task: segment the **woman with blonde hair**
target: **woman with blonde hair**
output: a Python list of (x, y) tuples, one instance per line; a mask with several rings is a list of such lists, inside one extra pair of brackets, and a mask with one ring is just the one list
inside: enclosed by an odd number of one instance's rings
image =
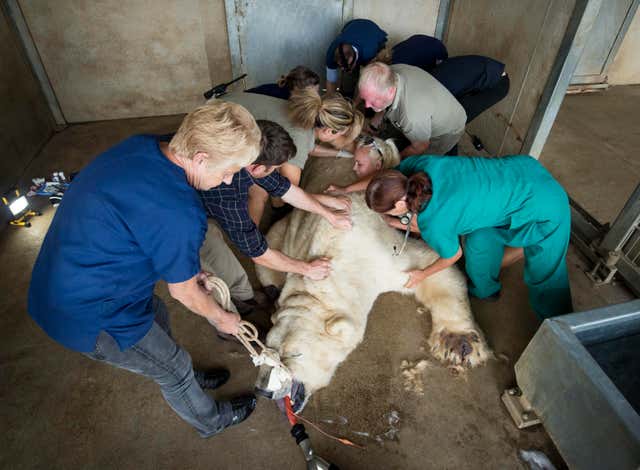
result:
[(378, 138), (367, 135), (363, 135), (358, 138), (354, 155), (354, 165), (353, 170), (359, 178), (363, 178), (377, 171), (392, 168), (396, 166), (400, 163), (400, 157), (399, 152), (392, 139), (383, 140)]
[(364, 115), (356, 109), (352, 102), (337, 94), (321, 97), (317, 91), (309, 88), (293, 91), (289, 101), (289, 116), (292, 123), (297, 126), (306, 129), (311, 129), (316, 140), (330, 145), (340, 151), (336, 152), (331, 149), (314, 148), (312, 155), (321, 157), (328, 156), (350, 157), (355, 149), (355, 140), (360, 134), (364, 121)]

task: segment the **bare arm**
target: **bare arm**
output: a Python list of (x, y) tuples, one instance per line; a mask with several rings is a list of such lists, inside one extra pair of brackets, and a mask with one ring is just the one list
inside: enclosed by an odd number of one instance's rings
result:
[(425, 153), (429, 146), (430, 141), (419, 141), (417, 142), (413, 142), (400, 153), (401, 158), (405, 158), (409, 156), (417, 155), (421, 155)]
[(197, 275), (186, 281), (178, 283), (169, 283), (168, 288), (171, 296), (183, 304), (186, 308), (199, 315), (204, 317), (211, 323), (221, 332), (231, 334), (237, 333), (239, 325), (240, 317), (238, 314), (225, 311), (204, 288), (198, 282), (199, 275)]
[(462, 255), (462, 250), (459, 246), (459, 248), (455, 255), (449, 258), (439, 258), (433, 263), (424, 269), (422, 270), (414, 270), (409, 272), (410, 278), (405, 287), (410, 288), (417, 286), (420, 282), (428, 277), (441, 271), (451, 266), (457, 262)]
[(314, 280), (321, 280), (327, 277), (331, 270), (330, 261), (326, 258), (316, 259), (309, 263), (292, 258), (279, 251), (268, 248), (266, 252), (260, 256), (252, 258), (255, 263), (276, 271), (299, 274)]
[(317, 144), (309, 153), (310, 156), (317, 157), (338, 157), (340, 152), (338, 149), (331, 147), (323, 145)]
[(373, 173), (354, 183), (345, 187), (341, 187), (336, 185), (330, 185), (325, 191), (326, 193), (345, 194), (355, 192), (364, 191), (367, 187), (369, 183), (374, 177), (375, 173)]
[(325, 206), (314, 197), (295, 185), (291, 185), (290, 189), (283, 195), (282, 199), (286, 202), (297, 208), (320, 215), (329, 221), (334, 227), (347, 230), (351, 228), (351, 222), (348, 213), (337, 213)]
[(353, 151), (355, 151), (355, 145), (353, 144), (346, 145), (342, 148), (338, 149), (333, 147), (330, 147), (325, 145), (317, 144), (309, 153), (310, 156), (317, 157), (324, 157), (353, 158)]

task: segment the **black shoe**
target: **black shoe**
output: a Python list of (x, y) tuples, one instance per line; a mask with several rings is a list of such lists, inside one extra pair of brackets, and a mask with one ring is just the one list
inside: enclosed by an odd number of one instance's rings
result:
[(225, 424), (225, 428), (240, 423), (249, 417), (255, 408), (257, 403), (256, 397), (252, 394), (247, 395), (241, 396), (232, 399), (228, 402), (231, 406), (229, 410), (224, 413), (223, 419)]
[(237, 310), (239, 314), (243, 317), (248, 316), (254, 313), (256, 309), (268, 309), (272, 303), (267, 295), (259, 291), (255, 291), (253, 298), (246, 300), (242, 300), (232, 297), (231, 299)]
[(212, 390), (217, 388), (225, 384), (228, 380), (230, 376), (229, 370), (221, 369), (216, 370), (208, 371), (194, 370), (194, 375), (196, 380), (202, 389), (208, 389)]
[(293, 206), (287, 204), (283, 205), (285, 206), (277, 207), (271, 207), (271, 213), (270, 226), (274, 225), (278, 221), (283, 218), (287, 215), (293, 210)]
[(232, 302), (238, 311), (242, 318), (243, 317), (250, 315), (254, 312), (256, 307), (258, 307), (258, 303), (254, 299), (244, 300), (237, 299), (232, 297)]
[(472, 143), (475, 149), (479, 151), (481, 151), (485, 148), (482, 142), (477, 136), (473, 135), (472, 136)]
[(272, 303), (275, 303), (278, 299), (280, 295), (281, 291), (280, 289), (273, 285), (270, 285), (265, 287), (264, 286), (263, 290), (265, 294)]

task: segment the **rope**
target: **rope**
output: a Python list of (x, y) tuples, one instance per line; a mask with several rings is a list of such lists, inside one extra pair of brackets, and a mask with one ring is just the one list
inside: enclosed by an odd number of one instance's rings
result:
[[(252, 323), (242, 320), (240, 323), (239, 331), (234, 335), (238, 340), (247, 350), (252, 359), (254, 365), (259, 366), (265, 363), (275, 367), (279, 367), (292, 378), (290, 371), (281, 361), (277, 352), (272, 349), (267, 347), (259, 340), (257, 328)], [(210, 291), (223, 308), (228, 311), (236, 311), (232, 303), (229, 289), (225, 282), (221, 279), (212, 275), (207, 275), (206, 284), (206, 289)], [(354, 443), (348, 439), (335, 436), (328, 433), (311, 421), (293, 412), (291, 404), (291, 398), (287, 395), (284, 400), (285, 402), (285, 411), (288, 419), (292, 426), (295, 424), (297, 419), (301, 420), (315, 428), (322, 434), (347, 446), (365, 450), (365, 447)], [(259, 354), (252, 342), (262, 350)]]
[[(288, 369), (280, 360), (277, 352), (267, 347), (259, 340), (257, 328), (250, 322), (241, 320), (238, 333), (234, 335), (245, 348), (248, 352), (256, 366), (266, 363), (273, 366), (278, 366), (289, 373)], [(225, 282), (221, 279), (212, 275), (207, 275), (206, 284), (205, 288), (214, 294), (214, 298), (218, 301), (222, 308), (228, 311), (237, 311), (233, 305), (229, 289)], [(259, 352), (254, 345), (254, 343), (259, 348)]]

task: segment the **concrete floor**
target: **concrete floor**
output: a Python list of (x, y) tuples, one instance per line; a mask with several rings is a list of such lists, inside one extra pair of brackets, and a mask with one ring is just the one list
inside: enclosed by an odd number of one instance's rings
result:
[[(0, 281), (1, 403), (3, 430), (0, 457), (1, 468), (234, 468), (304, 468), (302, 457), (288, 433), (287, 423), (271, 401), (262, 399), (250, 420), (208, 440), (202, 440), (168, 408), (152, 381), (92, 361), (51, 341), (26, 314), (26, 297), (31, 269), (54, 211), (45, 205), (44, 216), (34, 219), (31, 229), (8, 229), (0, 233)], [(519, 449), (541, 449), (561, 468), (563, 462), (542, 427), (518, 432), (500, 403), (500, 393), (514, 383), (513, 365), (539, 325), (527, 302), (526, 288), (522, 281), (522, 264), (504, 271), (504, 295), (498, 303), (471, 302), (477, 320), (501, 359), (458, 377), (434, 362), (423, 373), (424, 396), (403, 390), (400, 362), (430, 357), (423, 349), (430, 326), (429, 316), (418, 314), (414, 300), (394, 294), (383, 295), (372, 310), (365, 340), (339, 369), (331, 385), (313, 396), (304, 414), (327, 430), (366, 446), (365, 451), (342, 446), (309, 429), (316, 450), (342, 468), (421, 468), (526, 468), (517, 455)], [(578, 199), (605, 221), (613, 218), (634, 179), (638, 182), (638, 161), (631, 161), (629, 149), (640, 146), (637, 126), (639, 110), (630, 97), (638, 98), (638, 88), (626, 87), (597, 95), (568, 97), (542, 159)], [(176, 129), (181, 116), (79, 124), (56, 135), (27, 171), (29, 177), (45, 175), (59, 169), (69, 172), (79, 169), (96, 154), (132, 133), (162, 133)], [(241, 346), (217, 340), (211, 327), (169, 298), (164, 284), (156, 289), (169, 305), (175, 335), (200, 367), (228, 366), (232, 373), (231, 382), (213, 395), (222, 398), (251, 389), (256, 374)], [(583, 273), (584, 261), (571, 249), (568, 259), (576, 311), (629, 300), (630, 295), (621, 285), (593, 289)], [(307, 172), (310, 186), (318, 187), (330, 181), (346, 181), (350, 175), (345, 161), (312, 159)], [(395, 438), (388, 416), (394, 410), (400, 417)], [(606, 193), (593, 191), (594, 182), (607, 185)], [(617, 171), (614, 163), (626, 159), (626, 166)], [(589, 114), (586, 125), (578, 125)], [(609, 135), (622, 136), (604, 141)]]

